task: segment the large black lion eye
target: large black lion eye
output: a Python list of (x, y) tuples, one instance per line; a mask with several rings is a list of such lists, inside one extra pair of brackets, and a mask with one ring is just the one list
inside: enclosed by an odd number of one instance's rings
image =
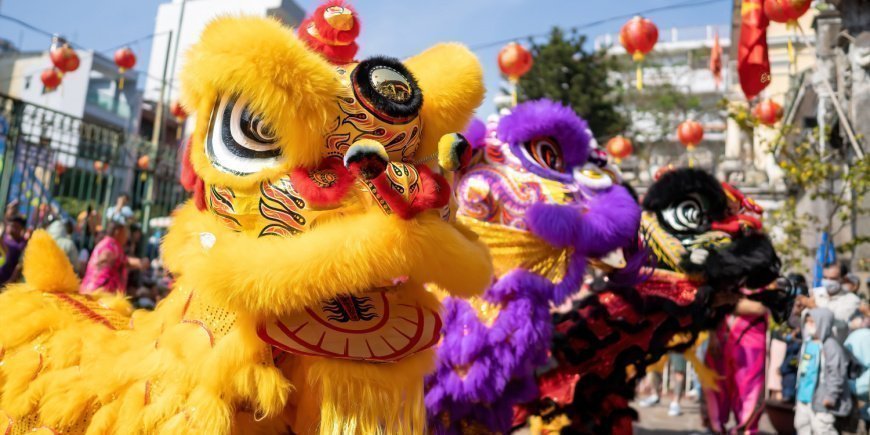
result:
[(693, 194), (686, 198), (673, 204), (661, 212), (663, 218), (669, 227), (678, 232), (693, 232), (701, 230), (707, 225), (706, 206), (699, 196)]
[(402, 63), (396, 59), (384, 57), (373, 57), (362, 62), (357, 66), (352, 76), (353, 87), (356, 97), (365, 108), (381, 120), (393, 124), (401, 124), (409, 122), (418, 114), (423, 102), (423, 97), (419, 87), (413, 76)]
[(216, 102), (211, 116), (208, 136), (206, 140), (206, 150), (212, 165), (223, 171), (239, 175), (250, 174), (277, 164), (280, 153), (277, 136), (272, 128), (261, 115), (252, 110), (244, 98), (224, 95)]

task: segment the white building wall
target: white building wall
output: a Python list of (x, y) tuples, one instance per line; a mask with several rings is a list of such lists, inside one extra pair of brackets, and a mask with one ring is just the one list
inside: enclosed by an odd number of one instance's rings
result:
[[(177, 52), (178, 58), (175, 62), (175, 74), (171, 72), (174, 60), (170, 59), (167, 80), (172, 77), (172, 83), (167, 92), (167, 101), (176, 100), (178, 94), (179, 72), (183, 66), (184, 52), (198, 40), (201, 33), (209, 22), (216, 17), (224, 15), (243, 14), (261, 16), (275, 16), (291, 26), (297, 25), (304, 17), (304, 11), (291, 0), (203, 0), (189, 1), (185, 3), (180, 35), (175, 34), (179, 24), (179, 17), (183, 0), (174, 0), (170, 3), (161, 4), (158, 8), (154, 31), (157, 36), (153, 39), (144, 92), (144, 99), (155, 101), (159, 98), (160, 88), (164, 65), (167, 55), (167, 32), (173, 31), (173, 38), (170, 55)], [(179, 44), (176, 52), (175, 45)]]
[(7, 91), (10, 96), (37, 105), (41, 106), (79, 118), (83, 117), (89, 81), (89, 73), (92, 69), (93, 57), (93, 51), (76, 50), (80, 60), (80, 67), (75, 71), (64, 75), (61, 85), (54, 91), (43, 93), (43, 85), (40, 78), (42, 71), (53, 66), (47, 53), (22, 55), (14, 61)]

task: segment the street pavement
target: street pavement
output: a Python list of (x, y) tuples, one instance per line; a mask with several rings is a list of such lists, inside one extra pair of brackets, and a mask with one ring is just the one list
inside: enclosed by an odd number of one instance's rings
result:
[[(639, 412), (639, 420), (635, 425), (635, 435), (654, 435), (703, 434), (708, 433), (702, 426), (699, 407), (696, 401), (686, 398), (682, 403), (682, 415), (675, 417), (668, 416), (668, 401), (664, 400), (660, 404), (647, 408), (642, 408), (635, 403), (631, 406)], [(762, 418), (759, 434), (776, 434), (765, 414)]]

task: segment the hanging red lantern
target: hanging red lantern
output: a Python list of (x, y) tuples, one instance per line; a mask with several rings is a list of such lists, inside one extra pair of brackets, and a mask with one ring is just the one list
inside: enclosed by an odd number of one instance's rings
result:
[(80, 60), (74, 49), (70, 48), (68, 44), (63, 44), (63, 45), (55, 47), (51, 50), (49, 55), (53, 65), (60, 71), (63, 73), (68, 73), (77, 70), (80, 64)]
[(753, 116), (761, 123), (767, 126), (772, 126), (778, 122), (782, 118), (783, 112), (783, 108), (773, 100), (765, 100), (756, 105), (752, 112)]
[(613, 156), (617, 163), (631, 155), (633, 151), (633, 146), (630, 140), (620, 135), (612, 138), (607, 142), (606, 147), (607, 152), (612, 156)]
[(184, 108), (179, 101), (174, 101), (170, 107), (170, 112), (176, 119), (179, 123), (184, 121), (187, 118), (188, 114)]
[[(787, 28), (795, 31), (799, 28), (798, 19), (806, 13), (811, 5), (811, 0), (764, 0), (763, 7), (764, 14), (772, 21), (785, 24)], [(796, 57), (793, 45), (792, 36), (789, 36), (787, 43), (787, 52), (790, 66), (796, 64)]]
[(515, 83), (530, 70), (533, 64), (533, 58), (530, 52), (521, 45), (515, 42), (511, 42), (501, 49), (498, 55), (498, 64), (501, 71), (512, 83)]
[(766, 16), (772, 21), (785, 24), (791, 27), (797, 27), (797, 20), (807, 12), (811, 5), (811, 0), (764, 0), (763, 9)]
[(114, 53), (114, 60), (119, 69), (118, 70), (120, 75), (119, 84), (119, 88), (123, 90), (124, 79), (124, 75), (127, 70), (131, 70), (136, 64), (136, 57), (132, 50), (128, 46), (123, 48), (119, 49)]
[(658, 39), (658, 28), (653, 22), (640, 16), (635, 16), (622, 26), (619, 37), (621, 45), (625, 48), (626, 52), (632, 55), (633, 60), (637, 63), (636, 72), (636, 85), (638, 90), (642, 90), (643, 84), (641, 63), (645, 57), (654, 47)]
[(143, 171), (148, 170), (150, 166), (150, 156), (146, 155), (143, 155), (138, 158), (137, 163), (138, 168)]
[(61, 84), (62, 80), (62, 76), (60, 71), (54, 68), (46, 68), (41, 74), (40, 78), (43, 84), (46, 91), (51, 91), (57, 88)]
[(677, 132), (677, 136), (680, 142), (689, 150), (693, 150), (698, 145), (699, 145), (703, 138), (704, 132), (703, 126), (697, 122), (692, 120), (688, 120), (681, 123), (678, 127)]
[(94, 161), (93, 166), (95, 170), (99, 173), (102, 173), (107, 167), (106, 163), (102, 162), (104, 161)]

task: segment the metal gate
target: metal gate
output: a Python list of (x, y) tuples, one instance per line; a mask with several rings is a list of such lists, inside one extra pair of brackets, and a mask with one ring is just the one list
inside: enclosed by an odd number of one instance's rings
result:
[[(176, 144), (162, 144), (157, 151), (150, 142), (133, 135), (127, 135), (122, 130), (84, 121), (78, 118), (6, 96), (0, 95), (0, 195), (0, 209), (14, 211), (26, 217), (29, 227), (38, 228), (44, 226), (49, 215), (58, 214), (75, 219), (84, 217), (90, 212), (96, 212), (101, 216), (122, 192), (128, 194), (139, 219), (149, 214), (153, 217), (167, 216), (186, 196), (177, 180), (180, 170), (177, 159), (178, 150)], [(83, 244), (90, 249), (93, 242), (92, 234)], [(149, 188), (153, 190), (152, 201), (146, 201)], [(142, 213), (149, 208), (151, 213)]]

